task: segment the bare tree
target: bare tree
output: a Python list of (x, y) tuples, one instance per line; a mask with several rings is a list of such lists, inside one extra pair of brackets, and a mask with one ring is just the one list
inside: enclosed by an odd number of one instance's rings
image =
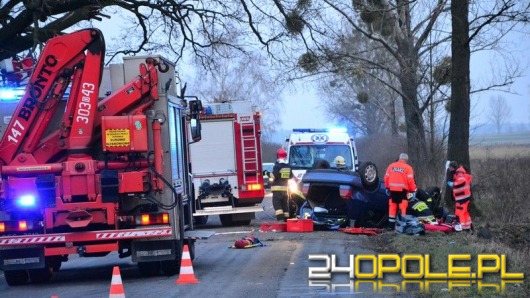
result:
[(494, 97), (490, 97), (489, 103), (488, 118), (495, 126), (498, 135), (500, 133), (503, 125), (507, 123), (512, 114), (511, 109), (506, 100), (503, 96), (499, 95)]
[(216, 60), (216, 67), (208, 71), (204, 69), (197, 74), (191, 88), (206, 102), (216, 102), (249, 101), (262, 113), (262, 133), (264, 139), (269, 139), (281, 124), (279, 115), (280, 107), (279, 103), (282, 99), (283, 82), (278, 82), (275, 77), (267, 60), (258, 53), (248, 54), (243, 54), (235, 52), (230, 53), (226, 52), (226, 58)]
[[(347, 53), (356, 52), (367, 61), (381, 62), (389, 58), (387, 53), (377, 48), (371, 40), (354, 31), (343, 36), (342, 40), (338, 40), (334, 54), (328, 61), (332, 69), (319, 82), (319, 89), (322, 97), (327, 99), (324, 103), (327, 109), (328, 114), (334, 116), (336, 120), (346, 124), (357, 134), (367, 135), (386, 134), (398, 135), (398, 127), (403, 115), (401, 107), (398, 103), (399, 95), (393, 88), (387, 88), (392, 79), (384, 70), (367, 67), (362, 67), (358, 60), (350, 58)], [(389, 84), (380, 84), (381, 79)]]
[[(256, 41), (249, 41), (249, 36), (257, 37), (257, 42), (266, 48), (281, 38), (288, 39), (282, 26), (278, 32), (272, 29), (264, 29), (263, 18), (264, 8), (255, 6), (252, 1), (244, 0), (225, 1), (221, 0), (144, 1), (134, 0), (10, 0), (0, 2), (0, 61), (24, 51), (36, 47), (57, 34), (61, 34), (76, 24), (91, 28), (91, 22), (108, 18), (120, 18), (124, 27), (119, 38), (120, 42), (110, 53), (111, 58), (117, 55), (133, 55), (138, 53), (163, 52), (174, 55), (176, 61), (189, 52), (207, 65), (223, 54), (218, 51), (226, 47), (244, 52), (247, 45)], [(271, 11), (266, 15), (272, 15)], [(234, 39), (235, 34), (238, 38)]]

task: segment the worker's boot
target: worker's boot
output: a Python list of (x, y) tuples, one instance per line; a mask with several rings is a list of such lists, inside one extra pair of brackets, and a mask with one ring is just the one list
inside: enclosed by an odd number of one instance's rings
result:
[(391, 231), (395, 230), (395, 222), (389, 222), (387, 227), (387, 231)]

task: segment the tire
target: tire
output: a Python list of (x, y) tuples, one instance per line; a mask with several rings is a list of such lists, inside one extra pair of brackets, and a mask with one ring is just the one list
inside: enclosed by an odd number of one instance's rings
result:
[(58, 272), (60, 270), (62, 263), (62, 261), (60, 257), (52, 257), (50, 260), (51, 265), (53, 270), (53, 272)]
[(229, 214), (220, 214), (219, 217), (222, 225), (228, 227), (233, 226), (235, 225), (233, 219), (232, 221), (232, 216)]
[(189, 239), (185, 240), (185, 242), (188, 246), (190, 257), (192, 261), (195, 259), (195, 243), (196, 241), (192, 239)]
[[(177, 274), (181, 271), (180, 270), (184, 241), (185, 240), (181, 239), (180, 240), (176, 240), (176, 254), (175, 259), (171, 260), (162, 261), (160, 262), (162, 271), (165, 275), (170, 276)], [(191, 257), (191, 250), (190, 252), (190, 259)]]
[(207, 215), (205, 216), (196, 216), (194, 217), (195, 223), (195, 224), (200, 225), (204, 225), (206, 224), (208, 220), (208, 216)]
[(48, 282), (51, 278), (53, 274), (53, 270), (50, 266), (46, 266), (46, 268), (38, 269), (29, 269), (28, 272), (29, 277), (33, 283), (44, 283)]
[(173, 260), (161, 261), (161, 265), (162, 271), (166, 276), (170, 276), (178, 274), (180, 270), (180, 257), (179, 255), (178, 259)]
[(155, 276), (159, 274), (161, 267), (161, 265), (159, 261), (154, 261), (156, 262), (138, 262), (138, 267), (141, 274), (146, 277)]
[(363, 187), (364, 189), (368, 191), (372, 191), (376, 190), (379, 186), (379, 182), (378, 171), (376, 165), (372, 162), (366, 162), (362, 164), (361, 165), (359, 169), (359, 173)]
[(4, 275), (6, 282), (9, 286), (16, 286), (26, 284), (29, 278), (28, 272), (25, 270), (17, 270), (13, 271), (4, 271)]
[(249, 218), (248, 220), (246, 220), (234, 221), (233, 224), (235, 226), (246, 226), (250, 225), (251, 221)]

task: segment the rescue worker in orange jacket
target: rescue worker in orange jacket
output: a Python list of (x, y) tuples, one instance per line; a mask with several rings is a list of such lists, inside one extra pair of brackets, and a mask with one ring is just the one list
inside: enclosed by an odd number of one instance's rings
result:
[(453, 191), (453, 198), (455, 201), (455, 215), (458, 216), (461, 225), (463, 230), (468, 232), (472, 231), (472, 221), (468, 209), (472, 196), (471, 191), (472, 175), (468, 174), (465, 168), (460, 165), (454, 172), (452, 177), (452, 181), (448, 181), (448, 186), (452, 187)]
[(289, 179), (293, 177), (292, 171), (287, 161), (287, 152), (283, 148), (277, 149), (277, 160), (273, 168), (271, 176), (272, 181), (271, 190), (273, 195), (272, 199), (273, 207), (275, 211), (276, 219), (280, 221), (286, 220), (289, 216), (289, 211), (288, 196), (287, 192), (288, 188), (288, 183)]
[(413, 197), (414, 197), (417, 189), (414, 177), (414, 173), (412, 168), (408, 163), (408, 155), (405, 153), (401, 153), (398, 160), (388, 166), (384, 179), (385, 187), (387, 188), (387, 192), (389, 196), (389, 217), (388, 230), (394, 230), (398, 209), (399, 208), (402, 215), (405, 215), (408, 205), (408, 200)]

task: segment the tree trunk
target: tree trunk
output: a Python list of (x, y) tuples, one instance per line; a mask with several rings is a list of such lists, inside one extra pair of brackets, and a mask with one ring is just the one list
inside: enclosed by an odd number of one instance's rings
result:
[(427, 149), (427, 145), (425, 137), (425, 130), (422, 116), (419, 111), (419, 106), (417, 98), (417, 92), (418, 84), (415, 75), (409, 74), (405, 74), (408, 72), (403, 72), (404, 75), (400, 77), (401, 88), (404, 95), (403, 99), (403, 103), (406, 125), (408, 152), (409, 157), (414, 168), (417, 183), (420, 184), (428, 174), (425, 162), (428, 160)]
[[(470, 168), (469, 145), (470, 93), (470, 56), (469, 33), (469, 22), (468, 18), (469, 6), (469, 0), (453, 0), (451, 3), (452, 27), (452, 58), (451, 87), (450, 122), (448, 140), (448, 160), (454, 160)], [(451, 190), (446, 187), (446, 192), (445, 199), (448, 206), (453, 206)]]
[(412, 44), (412, 40), (406, 38), (399, 40), (398, 45), (399, 53), (403, 59), (400, 61), (401, 72), (398, 79), (401, 85), (402, 96), (406, 125), (408, 152), (411, 163), (415, 171), (416, 181), (419, 185), (428, 174), (425, 162), (427, 160), (427, 144), (425, 136), (425, 129), (422, 116), (420, 112), (417, 94), (418, 84), (417, 65), (419, 60)]

